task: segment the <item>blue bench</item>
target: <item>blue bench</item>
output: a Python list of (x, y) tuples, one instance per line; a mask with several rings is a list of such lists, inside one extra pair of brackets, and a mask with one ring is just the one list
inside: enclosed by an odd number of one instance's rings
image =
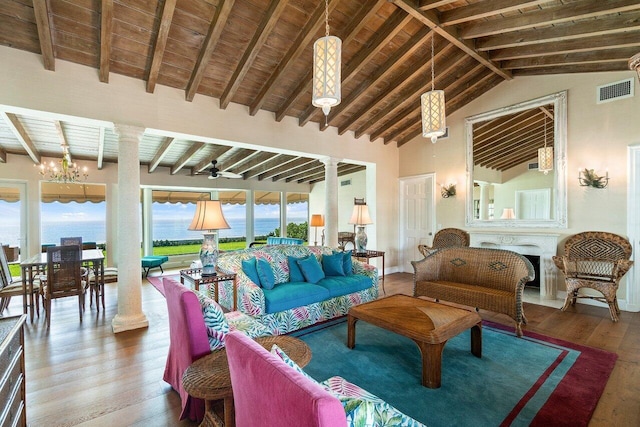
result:
[(142, 267), (144, 271), (144, 276), (147, 277), (151, 268), (159, 267), (162, 273), (164, 273), (162, 268), (162, 264), (168, 261), (168, 256), (145, 256), (141, 258)]

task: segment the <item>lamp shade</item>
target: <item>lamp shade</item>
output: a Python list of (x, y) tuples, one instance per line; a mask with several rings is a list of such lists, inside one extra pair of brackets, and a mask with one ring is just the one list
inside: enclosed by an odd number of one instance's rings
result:
[(446, 130), (445, 101), (445, 95), (443, 90), (432, 90), (421, 95), (422, 132), (423, 137), (427, 138), (431, 138), (432, 143), (436, 142), (437, 138), (445, 134)]
[(538, 167), (539, 171), (544, 172), (544, 174), (548, 174), (549, 171), (553, 170), (553, 147), (544, 147), (538, 149)]
[(514, 210), (513, 208), (504, 208), (502, 214), (501, 219), (515, 219), (515, 215)]
[(354, 205), (354, 207), (351, 218), (350, 217), (349, 224), (361, 225), (374, 224), (370, 217), (367, 205), (363, 205), (357, 204), (359, 205)]
[(317, 214), (313, 214), (311, 218), (310, 225), (311, 226), (316, 227), (320, 227), (324, 226), (324, 220), (323, 215)]
[(328, 115), (331, 107), (336, 106), (341, 103), (341, 39), (337, 37), (328, 35), (319, 39), (314, 44), (312, 105), (322, 108), (324, 114)]
[(191, 230), (210, 230), (229, 229), (230, 227), (225, 219), (221, 208), (221, 204), (219, 200), (211, 200), (207, 201), (198, 201), (196, 207), (196, 211), (193, 219), (188, 229)]

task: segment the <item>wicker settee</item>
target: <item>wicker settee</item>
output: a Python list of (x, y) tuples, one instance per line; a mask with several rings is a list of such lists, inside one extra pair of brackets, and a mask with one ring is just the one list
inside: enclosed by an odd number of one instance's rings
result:
[(526, 323), (522, 302), (522, 296), (525, 284), (534, 278), (534, 271), (530, 262), (523, 256), (511, 251), (496, 249), (463, 247), (442, 248), (419, 261), (411, 261), (414, 268), (414, 296), (423, 296), (505, 314), (516, 320), (516, 336), (522, 336), (521, 325)]

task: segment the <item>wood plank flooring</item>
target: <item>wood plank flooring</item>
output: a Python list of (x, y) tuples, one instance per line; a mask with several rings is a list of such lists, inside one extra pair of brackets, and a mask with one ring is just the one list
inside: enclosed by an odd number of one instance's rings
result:
[[(116, 284), (107, 284), (106, 311), (99, 312), (87, 305), (83, 322), (79, 322), (76, 298), (53, 300), (51, 329), (46, 330), (43, 315), (32, 324), (28, 320), (25, 329), (27, 400), (28, 422), (30, 426), (195, 426), (191, 421), (179, 421), (180, 403), (178, 395), (162, 380), (169, 339), (166, 304), (163, 296), (144, 279), (142, 290), (143, 308), (149, 322), (149, 328), (116, 334), (112, 333), (111, 322), (117, 311)], [(577, 343), (605, 349), (617, 353), (619, 358), (589, 426), (640, 426), (640, 313), (623, 312), (618, 323), (611, 322), (606, 308), (581, 305), (565, 313), (553, 308), (526, 303), (525, 310), (529, 323), (525, 329)], [(399, 273), (387, 275), (385, 286), (388, 294), (399, 293), (412, 294), (412, 274)], [(511, 325), (512, 321), (507, 316), (480, 311), (482, 318)], [(22, 313), (22, 301), (14, 298), (4, 316)]]

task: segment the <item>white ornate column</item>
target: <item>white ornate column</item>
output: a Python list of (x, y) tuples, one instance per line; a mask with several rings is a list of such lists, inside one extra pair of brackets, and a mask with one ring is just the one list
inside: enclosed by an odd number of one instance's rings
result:
[(140, 181), (139, 146), (144, 132), (143, 128), (126, 125), (116, 125), (115, 130), (119, 137), (118, 150), (118, 202), (117, 223), (118, 231), (118, 311), (112, 322), (112, 328), (115, 333), (139, 328), (148, 327), (148, 320), (142, 311), (141, 296), (141, 264), (139, 235), (140, 225)]
[(337, 167), (339, 160), (335, 158), (326, 158), (321, 160), (325, 166), (325, 245), (334, 248), (338, 248), (338, 182)]
[(479, 213), (479, 220), (486, 220), (490, 218), (488, 218), (489, 196), (489, 184), (485, 182), (479, 182), (480, 190)]

